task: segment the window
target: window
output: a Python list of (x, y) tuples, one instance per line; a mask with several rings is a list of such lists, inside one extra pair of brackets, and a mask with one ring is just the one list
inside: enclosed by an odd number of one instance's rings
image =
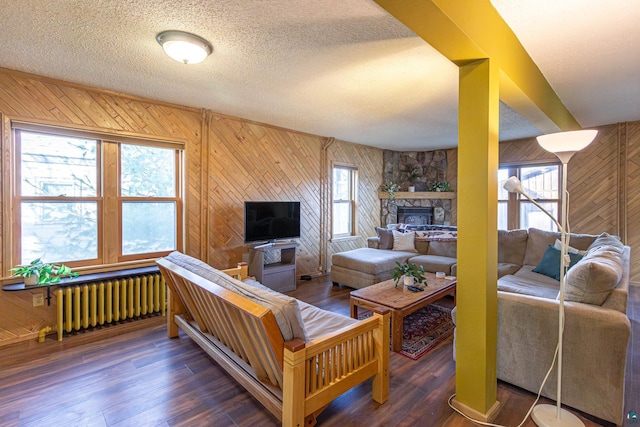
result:
[(504, 182), (511, 176), (518, 176), (526, 193), (557, 219), (560, 206), (560, 165), (554, 164), (552, 165), (539, 165), (513, 166), (500, 168), (498, 172), (499, 191), (498, 198), (498, 229), (527, 229), (532, 227), (544, 230), (553, 231), (558, 230), (552, 219), (522, 195), (508, 193), (503, 187)]
[(181, 151), (167, 143), (139, 142), (113, 142), (79, 132), (69, 131), (67, 135), (32, 129), (27, 125), (15, 128), (16, 177), (14, 213), (13, 265), (23, 264), (40, 257), (47, 262), (65, 262), (72, 266), (94, 265), (152, 258), (180, 247), (181, 203), (179, 197), (179, 162)]
[(355, 214), (356, 196), (357, 174), (357, 168), (349, 166), (333, 166), (333, 189), (332, 193), (333, 203), (333, 212), (332, 221), (333, 227), (332, 234), (334, 238), (346, 237), (355, 235)]

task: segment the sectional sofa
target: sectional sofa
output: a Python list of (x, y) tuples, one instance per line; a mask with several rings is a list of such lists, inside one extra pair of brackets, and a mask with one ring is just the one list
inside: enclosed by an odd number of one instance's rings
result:
[(392, 228), (376, 228), (377, 236), (366, 239), (369, 247), (333, 254), (330, 276), (334, 284), (340, 284), (356, 289), (372, 285), (391, 278), (391, 272), (398, 262), (408, 262), (423, 266), (425, 271), (436, 272), (441, 271), (452, 275), (456, 274), (457, 227), (448, 226), (409, 226), (400, 223)]
[[(570, 234), (572, 268), (568, 270), (565, 297), (565, 314), (562, 403), (599, 418), (619, 425), (623, 424), (624, 388), (626, 358), (631, 329), (626, 312), (629, 287), (630, 248), (622, 244), (617, 236), (603, 235)], [(498, 231), (498, 326), (497, 375), (499, 379), (537, 394), (553, 358), (558, 338), (559, 246), (560, 233), (532, 229), (525, 230)], [(427, 271), (442, 271), (456, 276), (457, 268), (455, 240), (427, 240), (433, 236), (415, 231), (413, 247), (389, 248), (388, 236), (383, 232), (368, 241), (369, 247), (333, 255), (331, 280), (357, 289), (387, 279), (396, 262), (412, 262), (424, 266)], [(541, 392), (552, 400), (556, 398), (555, 369)], [(452, 313), (455, 324), (457, 307)]]

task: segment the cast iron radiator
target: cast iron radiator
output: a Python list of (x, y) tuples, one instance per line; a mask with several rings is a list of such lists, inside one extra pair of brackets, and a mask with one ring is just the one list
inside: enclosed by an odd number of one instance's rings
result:
[(166, 305), (166, 285), (161, 273), (154, 273), (113, 279), (63, 288), (56, 290), (57, 304), (57, 326), (58, 340), (61, 341), (64, 333), (105, 325), (128, 319), (140, 318), (147, 315), (158, 314), (165, 315)]

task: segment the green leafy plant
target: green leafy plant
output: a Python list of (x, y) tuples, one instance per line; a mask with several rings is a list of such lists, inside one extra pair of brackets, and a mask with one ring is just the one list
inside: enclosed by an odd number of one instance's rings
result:
[(388, 193), (389, 199), (390, 200), (395, 200), (395, 196), (394, 192), (399, 191), (399, 185), (391, 181), (388, 181), (382, 185), (382, 190)]
[(424, 277), (425, 271), (423, 266), (417, 266), (416, 264), (402, 263), (396, 262), (396, 267), (392, 271), (392, 278), (394, 279), (396, 288), (398, 286), (398, 282), (402, 276), (409, 276), (414, 278), (414, 282), (418, 284), (425, 282), (426, 285), (426, 278)]
[(78, 272), (73, 272), (69, 267), (62, 264), (54, 264), (44, 263), (41, 258), (37, 258), (28, 264), (16, 267), (11, 269), (12, 276), (20, 276), (26, 279), (34, 275), (38, 278), (36, 284), (40, 285), (47, 284), (54, 284), (59, 282), (62, 277), (74, 278), (78, 276)]
[(439, 181), (432, 184), (430, 188), (431, 191), (440, 192), (446, 192), (451, 191), (451, 187), (449, 183), (445, 180), (446, 181)]

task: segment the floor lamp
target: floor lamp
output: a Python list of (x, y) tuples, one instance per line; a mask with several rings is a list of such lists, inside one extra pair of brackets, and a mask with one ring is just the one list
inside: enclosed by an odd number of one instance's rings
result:
[(559, 296), (558, 346), (557, 373), (557, 401), (556, 406), (547, 404), (540, 404), (533, 409), (532, 418), (537, 425), (542, 427), (575, 426), (584, 426), (580, 419), (561, 407), (562, 373), (562, 353), (564, 322), (564, 298), (566, 279), (566, 273), (569, 263), (567, 235), (568, 207), (567, 176), (567, 164), (573, 155), (590, 144), (597, 134), (597, 130), (579, 130), (539, 136), (537, 140), (541, 147), (557, 156), (562, 164), (562, 195), (561, 224), (544, 208), (525, 193), (518, 178), (514, 176), (509, 178), (504, 185), (505, 190), (521, 194), (554, 220), (561, 234), (560, 290)]

